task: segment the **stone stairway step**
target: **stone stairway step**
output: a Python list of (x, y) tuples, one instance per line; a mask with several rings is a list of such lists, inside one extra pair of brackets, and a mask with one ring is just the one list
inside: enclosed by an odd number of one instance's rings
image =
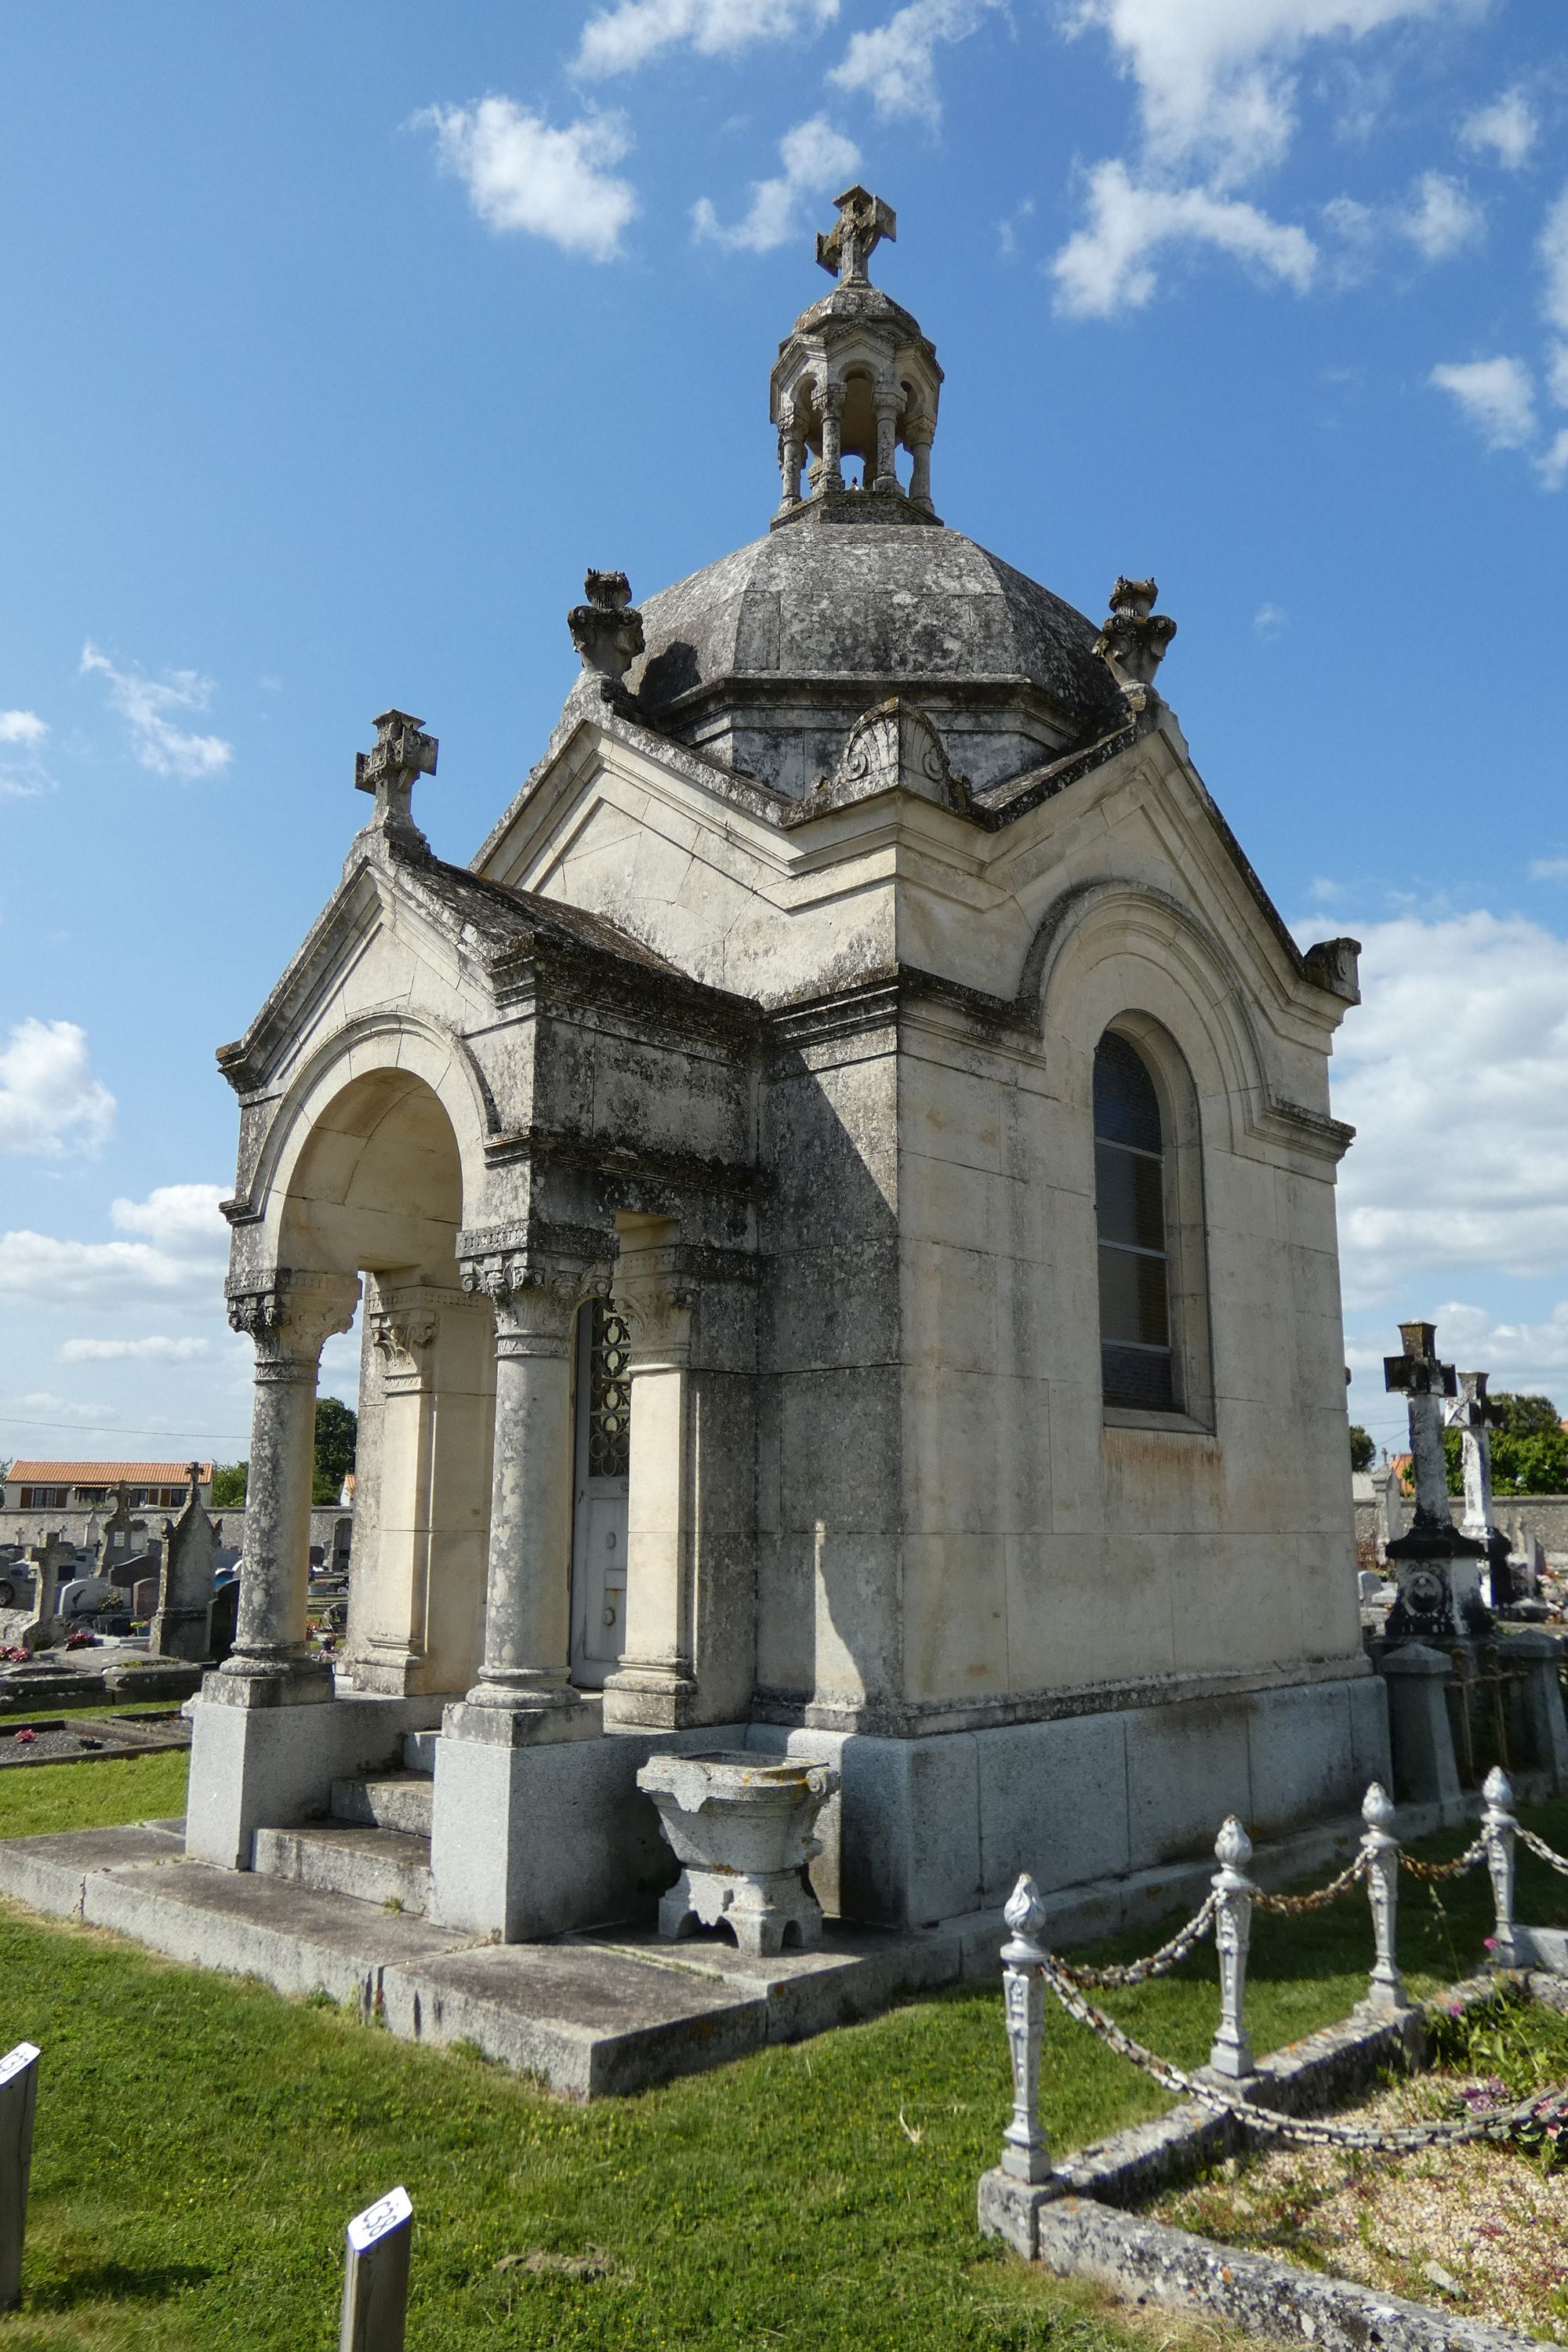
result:
[(428, 1915), (430, 1883), (428, 1838), (390, 1829), (339, 1823), (311, 1824), (293, 1828), (259, 1830), (255, 1836), (254, 1870), (321, 1893), (335, 1894), (420, 1918)]
[(412, 1772), (433, 1775), (435, 1770), (437, 1744), (441, 1736), (438, 1727), (405, 1733), (403, 1744), (404, 1768)]
[(340, 1780), (332, 1783), (330, 1810), (332, 1820), (407, 1833), (428, 1840), (431, 1831), (434, 1788), (432, 1776), (405, 1771), (383, 1776)]

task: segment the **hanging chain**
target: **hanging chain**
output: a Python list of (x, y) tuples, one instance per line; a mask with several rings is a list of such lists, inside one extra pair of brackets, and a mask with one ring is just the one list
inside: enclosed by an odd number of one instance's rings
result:
[(1515, 1835), (1534, 1854), (1560, 1874), (1568, 1876), (1568, 1859), (1559, 1854), (1544, 1841), (1524, 1827), (1522, 1823), (1515, 1823)]
[(1378, 2130), (1372, 2127), (1285, 2116), (1198, 2079), (1147, 2049), (1091, 2003), (1064, 1976), (1054, 1957), (1041, 1963), (1040, 1972), (1067, 2013), (1096, 2033), (1116, 2053), (1131, 2061), (1173, 2095), (1194, 2100), (1216, 2113), (1233, 2116), (1268, 2137), (1308, 2145), (1401, 2153), (1435, 2146), (1456, 2146), (1484, 2139), (1504, 2140), (1529, 2127), (1568, 2119), (1568, 2085), (1540, 2094), (1489, 2115)]
[(1259, 1891), (1253, 1898), (1257, 1907), (1289, 1916), (1300, 1916), (1324, 1908), (1343, 1895), (1365, 1874), (1367, 1857), (1363, 1849), (1336, 1878), (1321, 1888), (1306, 1894), (1295, 1895)]
[(1483, 1834), (1462, 1855), (1447, 1863), (1417, 1863), (1401, 1849), (1399, 1867), (1420, 1882), (1439, 1882), (1457, 1878), (1486, 1858), (1487, 1842)]
[(1198, 1912), (1163, 1946), (1155, 1952), (1131, 1963), (1095, 1968), (1079, 1968), (1058, 1959), (1055, 1964), (1073, 1984), (1105, 1989), (1131, 1988), (1171, 1970), (1212, 1931), (1217, 1897), (1211, 1891)]

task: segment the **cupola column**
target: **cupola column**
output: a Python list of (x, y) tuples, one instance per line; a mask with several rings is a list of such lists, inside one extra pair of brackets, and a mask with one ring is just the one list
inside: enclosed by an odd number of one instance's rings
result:
[(912, 416), (905, 426), (905, 437), (911, 453), (911, 477), (909, 492), (911, 504), (929, 510), (932, 506), (931, 488), (931, 450), (934, 434), (934, 421), (928, 415)]
[(821, 394), (821, 486), (824, 490), (836, 491), (843, 488), (840, 442), (840, 429), (847, 388), (842, 379), (829, 379), (823, 386)]
[(879, 383), (874, 394), (877, 445), (875, 478), (872, 486), (878, 492), (897, 494), (899, 488), (895, 457), (898, 415), (901, 395), (897, 384)]
[(792, 408), (782, 422), (779, 432), (779, 453), (782, 480), (781, 514), (801, 505), (800, 481), (804, 455), (804, 432), (799, 412)]

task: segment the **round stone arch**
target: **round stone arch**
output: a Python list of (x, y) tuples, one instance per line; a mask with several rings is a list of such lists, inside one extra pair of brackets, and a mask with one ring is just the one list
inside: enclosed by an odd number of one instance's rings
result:
[(314, 1055), (292, 1082), (270, 1123), (251, 1193), (267, 1240), (264, 1255), (276, 1264), (315, 1272), (418, 1268), (428, 1280), (452, 1280), (458, 1226), (476, 1221), (487, 1181), (483, 1146), (495, 1119), (483, 1081), (461, 1041), (430, 1025), (381, 1017), (352, 1024)]

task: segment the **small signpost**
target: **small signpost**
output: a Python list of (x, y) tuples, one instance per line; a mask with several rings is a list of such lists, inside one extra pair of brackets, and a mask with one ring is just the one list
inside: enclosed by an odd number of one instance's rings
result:
[(15, 2308), (21, 2301), (22, 2265), (34, 2126), (38, 2049), (26, 2041), (10, 2051), (0, 2063), (0, 2309)]
[(405, 2189), (399, 2186), (348, 2223), (340, 2352), (405, 2352), (412, 2210)]

